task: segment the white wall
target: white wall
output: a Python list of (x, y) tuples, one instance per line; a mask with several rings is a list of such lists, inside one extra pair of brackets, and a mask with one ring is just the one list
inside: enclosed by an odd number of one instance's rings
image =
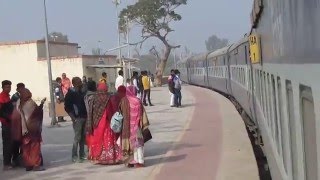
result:
[(11, 80), (13, 83), (12, 90), (12, 94), (15, 93), (16, 85), (17, 83), (22, 82), (26, 84), (31, 91), (38, 89), (38, 87), (34, 85), (37, 80), (42, 76), (39, 72), (37, 65), (37, 48), (36, 44), (23, 44), (19, 45), (14, 45), (0, 46), (0, 81), (6, 80)]

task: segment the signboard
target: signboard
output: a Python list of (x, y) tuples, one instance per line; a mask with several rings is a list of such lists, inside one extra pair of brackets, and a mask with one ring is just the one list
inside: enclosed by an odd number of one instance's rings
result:
[(256, 64), (261, 62), (261, 53), (260, 40), (260, 36), (256, 34), (253, 34), (249, 36), (250, 52), (250, 57), (252, 64)]

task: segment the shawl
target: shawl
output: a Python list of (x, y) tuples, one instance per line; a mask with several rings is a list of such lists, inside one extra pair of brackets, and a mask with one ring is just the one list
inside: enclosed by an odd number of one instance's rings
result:
[(92, 134), (93, 130), (93, 125), (92, 121), (93, 123), (92, 117), (93, 119), (93, 103), (95, 95), (95, 92), (88, 91), (84, 98), (85, 103), (87, 112), (86, 130), (89, 134)]
[(110, 98), (110, 97), (106, 91), (98, 91), (94, 97), (92, 106), (92, 119), (90, 119), (92, 122), (92, 127), (93, 129), (97, 127), (103, 115)]
[[(123, 128), (121, 134), (122, 139), (121, 143), (124, 159), (128, 158), (128, 156), (132, 155), (134, 149), (137, 144), (132, 142), (133, 137), (129, 137), (131, 136), (131, 125), (131, 114), (134, 113), (132, 114), (138, 113), (140, 117), (139, 119), (138, 117), (139, 123), (139, 127), (141, 131), (142, 131), (148, 128), (149, 124), (147, 114), (142, 104), (136, 96), (135, 97), (136, 92), (136, 88), (133, 86), (128, 86), (127, 89), (126, 93), (126, 97), (122, 98), (121, 102), (120, 103), (120, 109), (124, 118), (123, 121)], [(137, 106), (141, 106), (138, 108), (131, 108), (132, 105)], [(137, 110), (137, 109), (141, 112), (134, 112), (131, 110)], [(133, 138), (137, 140), (137, 137)], [(139, 104), (135, 103), (139, 102)], [(134, 101), (137, 100), (139, 101)], [(139, 144), (141, 143), (140, 141)]]
[[(35, 139), (41, 139), (42, 126), (43, 120), (43, 103), (42, 105), (41, 103), (39, 107), (32, 99), (30, 99), (25, 102), (20, 104), (19, 106), (19, 110), (21, 114), (21, 123), (25, 125), (25, 127), (27, 130), (28, 136)], [(25, 114), (25, 110), (27, 110), (31, 112), (29, 117)]]

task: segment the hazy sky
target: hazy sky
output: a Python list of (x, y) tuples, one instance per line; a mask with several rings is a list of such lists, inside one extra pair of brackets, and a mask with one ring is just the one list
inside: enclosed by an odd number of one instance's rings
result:
[[(205, 41), (210, 35), (214, 34), (222, 38), (227, 38), (232, 42), (239, 40), (246, 33), (250, 30), (250, 14), (253, 0), (188, 0), (188, 5), (180, 7), (179, 11), (182, 16), (183, 20), (172, 25), (175, 30), (170, 37), (171, 41), (188, 47), (195, 52), (200, 52), (205, 51)], [(117, 46), (116, 19), (116, 12), (115, 7), (112, 3), (112, 0), (47, 0), (48, 21), (49, 31), (58, 31), (68, 35), (69, 41), (79, 43), (82, 52), (87, 53), (91, 53), (92, 48), (101, 47), (104, 49), (109, 49)], [(35, 40), (44, 37), (44, 29), (43, 0), (0, 0), (0, 41), (16, 41)], [(140, 34), (138, 29), (134, 29), (130, 35), (133, 42), (139, 40)], [(158, 42), (150, 41), (144, 45), (144, 49), (149, 49), (151, 45)], [(132, 3), (134, 0), (123, 0), (122, 7), (125, 7), (128, 3)], [(98, 40), (102, 41), (99, 46)]]

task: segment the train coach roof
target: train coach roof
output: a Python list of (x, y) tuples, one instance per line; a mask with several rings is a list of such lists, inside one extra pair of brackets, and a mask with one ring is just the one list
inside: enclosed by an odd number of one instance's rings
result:
[(188, 57), (184, 58), (177, 62), (177, 64), (182, 64), (187, 62), (190, 58), (191, 57)]
[(188, 59), (188, 60), (192, 61), (196, 61), (205, 60), (207, 58), (207, 54), (209, 53), (202, 53), (195, 55)]
[(242, 44), (248, 42), (248, 37), (247, 36), (243, 38), (237, 42), (232, 45), (230, 49), (231, 51), (236, 48), (238, 47)]
[(210, 53), (209, 52), (208, 58), (212, 58), (218, 56), (226, 54), (228, 51), (229, 47), (233, 46), (232, 45), (228, 45), (228, 46), (222, 48), (214, 51)]

